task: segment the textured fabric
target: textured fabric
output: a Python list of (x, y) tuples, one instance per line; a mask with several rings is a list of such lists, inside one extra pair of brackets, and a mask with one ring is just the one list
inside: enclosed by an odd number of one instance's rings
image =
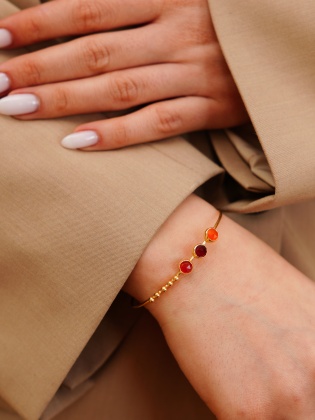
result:
[[(315, 278), (313, 240), (315, 206), (312, 200), (315, 194), (314, 159), (314, 53), (314, 30), (311, 20), (315, 6), (311, 1), (304, 0), (297, 5), (291, 1), (255, 1), (209, 0), (215, 26), (227, 60), (246, 104), (256, 131), (249, 127), (211, 133), (211, 148), (207, 136), (193, 136), (190, 143), (180, 137), (112, 152), (90, 153), (63, 150), (59, 144), (61, 138), (81, 122), (105, 117), (98, 115), (42, 121), (22, 122), (6, 117), (0, 117), (0, 218), (0, 286), (0, 416), (1, 420), (21, 418), (32, 420), (53, 418), (83, 420), (139, 418), (137, 414), (152, 413), (157, 401), (165, 396), (163, 385), (169, 380), (173, 388), (182, 390), (173, 396), (172, 404), (162, 404), (158, 418), (172, 418), (174, 412), (184, 420), (211, 419), (212, 415), (184, 379), (166, 347), (160, 332), (141, 317), (124, 322), (127, 313), (126, 300), (121, 297), (109, 308), (151, 237), (177, 205), (203, 183), (200, 193), (212, 203), (235, 213), (230, 216), (263, 239), (311, 278)], [(153, 378), (149, 369), (144, 369), (130, 386), (141, 345), (147, 346), (146, 337), (151, 327), (155, 345), (142, 354), (144, 366), (150, 366), (160, 359), (172, 370), (155, 368)], [(10, 1), (1, 0), (0, 15), (4, 16), (17, 10)], [(1, 61), (25, 51), (2, 52)], [(298, 222), (299, 236), (290, 226)], [(296, 205), (264, 211), (292, 203)], [(239, 213), (258, 212), (252, 215)]]
[[(265, 0), (261, 1), (251, 0), (244, 2), (237, 0), (209, 0), (210, 8), (219, 41), (235, 80), (238, 86), (259, 138), (275, 180), (275, 194), (250, 203), (245, 207), (247, 211), (256, 211), (315, 198), (315, 144), (313, 140), (315, 129), (314, 113), (315, 109), (315, 28), (313, 22), (314, 2), (310, 0), (296, 2), (285, 0)], [(234, 204), (232, 209), (239, 209)]]
[[(157, 229), (179, 203), (210, 176), (221, 171), (216, 165), (209, 166), (208, 160), (184, 140), (179, 138), (157, 143), (105, 153), (85, 153), (65, 150), (59, 146), (59, 140), (81, 122), (102, 116), (68, 118), (51, 121), (20, 122), (11, 118), (1, 117), (1, 137), (0, 185), (1, 203), (0, 263), (1, 281), (0, 308), (0, 396), (19, 413), (29, 419), (37, 418), (51, 399), (101, 320), (130, 273), (144, 248)], [(2, 16), (16, 10), (7, 2), (2, 2), (0, 9)], [(1, 51), (0, 59), (5, 60), (8, 54)]]
[(54, 420), (84, 419), (95, 420), (109, 419), (114, 420), (168, 420), (172, 419), (189, 420), (211, 420), (215, 418), (196, 394), (172, 357), (158, 325), (147, 312), (142, 312), (141, 318), (126, 338), (122, 345), (108, 364), (95, 377), (95, 386), (79, 401), (54, 418)]

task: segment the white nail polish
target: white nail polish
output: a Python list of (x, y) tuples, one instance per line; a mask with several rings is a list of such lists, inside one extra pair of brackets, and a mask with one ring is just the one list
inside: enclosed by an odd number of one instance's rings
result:
[(38, 110), (40, 103), (39, 98), (32, 94), (15, 94), (4, 97), (0, 101), (0, 114), (13, 116), (18, 115), (30, 114)]
[(86, 131), (82, 131), (68, 135), (61, 141), (61, 145), (66, 148), (69, 149), (78, 149), (87, 147), (92, 146), (98, 143), (99, 139), (98, 135), (95, 131), (87, 130)]
[(13, 38), (11, 32), (5, 29), (0, 29), (0, 48), (4, 48), (12, 44)]
[(10, 80), (8, 76), (4, 73), (0, 73), (0, 93), (2, 93), (6, 91), (10, 88)]

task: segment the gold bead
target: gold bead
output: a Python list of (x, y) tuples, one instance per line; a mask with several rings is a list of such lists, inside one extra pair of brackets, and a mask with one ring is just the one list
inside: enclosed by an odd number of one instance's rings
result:
[[(150, 302), (154, 302), (156, 299), (160, 297), (162, 293), (167, 291), (170, 286), (173, 286), (176, 281), (180, 280), (180, 276), (187, 274), (190, 272), (186, 270), (182, 271), (180, 268), (176, 275), (165, 285), (161, 287), (161, 289), (144, 302), (138, 305), (133, 305), (134, 308), (139, 308), (145, 305)], [(214, 226), (206, 230), (204, 239), (201, 245), (206, 247), (207, 242), (214, 242), (218, 239), (218, 235), (217, 228), (219, 225), (222, 217), (222, 213), (220, 211), (217, 220)], [(192, 266), (192, 261), (197, 258), (204, 255), (199, 255), (196, 253), (196, 249), (200, 244), (193, 248), (193, 253), (189, 260), (183, 260), (182, 262), (189, 262)], [(181, 268), (181, 262), (180, 266)]]

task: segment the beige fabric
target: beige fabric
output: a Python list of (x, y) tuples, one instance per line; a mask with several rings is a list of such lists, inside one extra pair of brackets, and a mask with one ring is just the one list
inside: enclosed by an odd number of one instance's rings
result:
[(95, 386), (79, 401), (53, 419), (58, 420), (80, 419), (99, 420), (107, 419), (114, 420), (140, 420), (144, 419), (153, 420), (164, 419), (197, 420), (213, 420), (213, 416), (191, 387), (174, 360), (170, 355), (167, 345), (157, 324), (149, 314), (144, 311), (139, 321), (129, 334), (120, 349), (115, 354), (108, 365), (95, 376)]
[[(243, 207), (247, 211), (255, 211), (314, 198), (315, 188), (315, 173), (314, 166), (315, 144), (313, 140), (315, 129), (314, 113), (315, 109), (315, 58), (314, 49), (315, 30), (313, 19), (315, 5), (312, 0), (303, 0), (299, 2), (288, 0), (265, 0), (261, 1), (251, 0), (244, 2), (237, 0), (209, 0), (210, 7), (218, 37), (233, 75), (237, 83), (258, 135), (270, 166), (276, 186), (275, 194), (250, 203)], [(232, 205), (231, 209), (238, 210), (239, 206)]]
[[(149, 369), (142, 370), (141, 376), (130, 386), (139, 351), (151, 327), (156, 345), (143, 354), (143, 363), (152, 366), (162, 351), (165, 366), (175, 365), (158, 330), (136, 318), (129, 318), (126, 298), (120, 296), (108, 313), (109, 308), (148, 241), (174, 208), (191, 192), (206, 181), (201, 193), (215, 204), (235, 212), (264, 211), (272, 207), (293, 203), (299, 204), (254, 215), (233, 214), (233, 218), (269, 243), (309, 276), (315, 278), (313, 260), (314, 202), (300, 204), (303, 200), (314, 198), (314, 121), (313, 27), (311, 20), (314, 3), (304, 0), (297, 7), (293, 2), (209, 0), (219, 38), (230, 66), (247, 106), (259, 138), (250, 127), (211, 133), (214, 155), (205, 136), (198, 137), (199, 151), (182, 138), (175, 139), (103, 153), (87, 153), (63, 150), (58, 141), (82, 121), (104, 117), (99, 115), (45, 121), (21, 122), (2, 116), (0, 120), (0, 193), (1, 197), (0, 268), (1, 275), (0, 312), (0, 376), (0, 420), (15, 418), (9, 407), (25, 419), (38, 419), (46, 407), (43, 419), (49, 419), (80, 397), (59, 419), (138, 419), (140, 414), (152, 413), (158, 399), (165, 396), (163, 389), (168, 380), (168, 369), (156, 368), (153, 378)], [(170, 383), (182, 391), (173, 396), (172, 404), (162, 405), (159, 418), (171, 418), (175, 411), (180, 418), (201, 420), (213, 417), (174, 367)], [(4, 16), (17, 10), (9, 1), (1, 0), (0, 15)], [(0, 61), (20, 52), (0, 52)], [(292, 227), (298, 218), (299, 234)], [(128, 412), (122, 408), (125, 402)]]
[[(96, 328), (134, 266), (147, 242), (173, 209), (191, 192), (212, 175), (221, 171), (216, 165), (209, 166), (208, 160), (181, 138), (107, 153), (82, 153), (63, 150), (59, 144), (59, 140), (84, 118), (71, 118), (52, 121), (20, 122), (2, 116), (1, 121), (1, 163), (0, 167), (1, 217), (0, 254), (1, 268), (0, 321), (0, 396), (19, 413), (30, 419), (36, 419), (52, 397)], [(3, 16), (15, 10), (7, 2), (3, 2), (0, 9)], [(7, 54), (1, 51), (0, 57), (3, 61)]]

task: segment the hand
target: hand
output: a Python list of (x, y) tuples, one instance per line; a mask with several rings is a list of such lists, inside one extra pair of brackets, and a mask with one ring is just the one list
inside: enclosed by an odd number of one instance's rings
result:
[[(219, 240), (214, 244), (210, 244), (208, 255), (196, 262), (193, 272), (170, 289), (154, 302), (147, 305), (147, 309), (152, 313), (160, 324), (170, 348), (183, 371), (200, 396), (219, 419), (253, 419), (257, 420), (294, 419), (315, 419), (315, 285), (259, 240), (224, 216), (219, 227)], [(176, 272), (177, 261), (190, 256), (192, 246), (202, 240), (203, 232), (216, 218), (216, 211), (201, 199), (191, 196), (179, 207), (160, 229), (147, 248), (124, 289), (140, 300), (144, 300), (158, 290), (164, 281)]]
[(78, 148), (93, 146), (84, 150), (105, 150), (160, 139), (195, 130), (227, 127), (244, 123), (248, 117), (235, 84), (226, 64), (214, 32), (209, 12), (207, 0), (176, 1), (167, 0), (57, 0), (15, 14), (0, 21), (0, 46), (15, 48), (58, 37), (84, 35), (71, 41), (11, 59), (0, 65), (0, 90), (11, 94), (0, 101), (0, 113), (19, 116), (23, 120), (49, 118), (77, 114), (141, 108), (127, 115), (77, 126), (76, 133), (62, 142), (65, 147)]

